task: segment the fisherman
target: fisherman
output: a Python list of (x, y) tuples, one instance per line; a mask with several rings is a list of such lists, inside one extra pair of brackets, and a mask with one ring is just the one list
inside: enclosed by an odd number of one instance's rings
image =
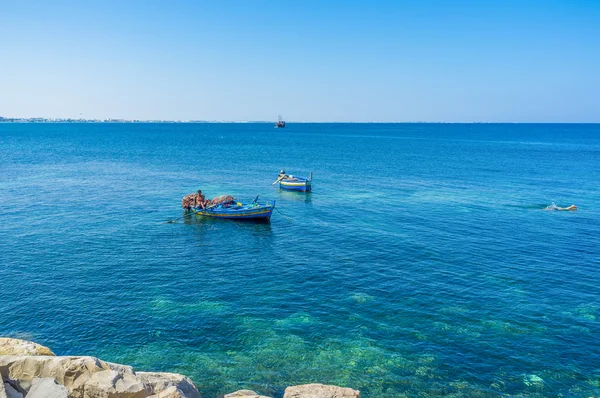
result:
[(280, 170), (278, 177), (279, 180), (282, 180), (288, 178), (288, 176), (285, 171), (285, 170), (281, 169), (283, 170)]
[(198, 192), (196, 196), (196, 204), (195, 202), (196, 207), (200, 207), (200, 208), (204, 209), (209, 201), (207, 200), (206, 199), (201, 190), (198, 190)]

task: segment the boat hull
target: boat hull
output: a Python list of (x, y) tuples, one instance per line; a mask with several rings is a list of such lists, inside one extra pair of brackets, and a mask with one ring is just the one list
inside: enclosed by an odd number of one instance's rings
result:
[(285, 180), (279, 181), (279, 188), (283, 189), (287, 191), (293, 191), (310, 192), (312, 189), (312, 185), (310, 181), (302, 179), (304, 180), (292, 181), (287, 181)]
[(274, 202), (263, 205), (253, 204), (242, 204), (241, 206), (236, 204), (225, 206), (220, 205), (215, 207), (206, 209), (192, 208), (196, 216), (207, 217), (222, 219), (256, 221), (269, 222), (275, 205)]

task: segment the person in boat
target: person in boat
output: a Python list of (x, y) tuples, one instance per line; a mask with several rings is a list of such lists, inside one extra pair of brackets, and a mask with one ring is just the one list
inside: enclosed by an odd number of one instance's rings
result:
[(196, 204), (195, 202), (196, 207), (200, 207), (201, 209), (205, 209), (205, 208), (210, 202), (210, 200), (207, 200), (200, 189), (198, 192), (196, 196)]
[(290, 181), (296, 181), (299, 180), (291, 175), (289, 175), (284, 171), (286, 170), (281, 170), (278, 176), (278, 180), (277, 181), (285, 180)]
[(278, 180), (280, 180), (287, 179), (289, 176), (286, 174), (285, 170), (281, 169), (278, 176)]

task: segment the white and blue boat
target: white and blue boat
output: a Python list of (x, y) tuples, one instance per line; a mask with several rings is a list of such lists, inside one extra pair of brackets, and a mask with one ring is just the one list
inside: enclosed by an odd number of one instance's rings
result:
[(280, 189), (293, 191), (310, 192), (312, 189), (312, 171), (308, 178), (290, 175), (286, 175), (278, 179)]
[(256, 221), (269, 222), (273, 211), (275, 207), (275, 201), (267, 201), (262, 204), (258, 203), (258, 196), (250, 203), (245, 203), (237, 201), (232, 201), (211, 206), (203, 209), (200, 207), (193, 207), (189, 210), (197, 216), (225, 219), (245, 220)]

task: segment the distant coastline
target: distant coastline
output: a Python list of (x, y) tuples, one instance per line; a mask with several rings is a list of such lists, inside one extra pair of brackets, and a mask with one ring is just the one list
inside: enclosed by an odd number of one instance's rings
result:
[[(110, 118), (106, 119), (62, 118), (44, 118), (38, 117), (20, 118), (0, 117), (0, 123), (166, 123), (203, 123), (207, 124), (222, 123), (237, 123), (242, 124), (246, 123), (261, 124), (273, 123), (273, 121), (263, 120), (242, 121), (230, 120), (165, 120), (119, 119)], [(460, 122), (411, 122), (389, 121), (364, 121), (360, 122), (346, 121), (290, 121), (296, 124), (304, 123), (308, 124), (313, 123), (354, 123), (358, 124), (377, 123), (385, 124), (388, 123), (462, 123)]]
[(42, 118), (38, 117), (24, 118), (18, 118), (0, 117), (0, 123), (273, 123), (270, 121), (221, 121), (213, 120), (215, 121), (207, 120), (156, 120), (126, 119), (87, 119), (79, 118), (81, 119), (65, 118)]

